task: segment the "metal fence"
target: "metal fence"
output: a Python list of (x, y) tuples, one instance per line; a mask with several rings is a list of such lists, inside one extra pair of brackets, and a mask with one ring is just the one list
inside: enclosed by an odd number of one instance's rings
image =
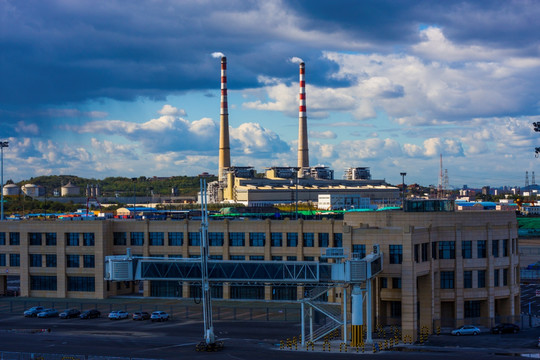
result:
[[(6, 301), (0, 302), (0, 312), (22, 314), (27, 309), (34, 306), (42, 306), (46, 308), (54, 308), (60, 311), (70, 308), (75, 308), (81, 311), (92, 309), (96, 309), (100, 311), (102, 317), (107, 316), (109, 312), (116, 310), (123, 310), (130, 313), (141, 311), (153, 312), (158, 310), (167, 312), (171, 319), (180, 320), (203, 320), (202, 308), (202, 304), (176, 304), (169, 302), (116, 302), (83, 302), (58, 300), (54, 301), (42, 300), (43, 301), (29, 300), (24, 301)], [(278, 304), (270, 304), (267, 306), (250, 306), (243, 303), (241, 306), (233, 304), (229, 305), (213, 305), (213, 319), (227, 321), (254, 321), (299, 322), (301, 314), (300, 306), (291, 306), (291, 304), (285, 304), (289, 306), (281, 306)]]
[(119, 357), (103, 356), (85, 355), (63, 354), (32, 353), (20, 352), (12, 352), (0, 351), (0, 360), (160, 360), (158, 359), (141, 358)]

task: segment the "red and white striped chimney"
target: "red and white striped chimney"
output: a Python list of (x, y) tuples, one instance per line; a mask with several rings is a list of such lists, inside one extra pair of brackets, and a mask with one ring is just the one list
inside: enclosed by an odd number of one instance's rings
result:
[(230, 152), (229, 135), (228, 112), (227, 87), (227, 78), (226, 74), (227, 62), (225, 55), (221, 59), (221, 93), (220, 116), (220, 132), (219, 155), (219, 172), (218, 177), (220, 181), (224, 179), (224, 173), (225, 169), (230, 167)]
[(299, 124), (298, 147), (298, 167), (303, 168), (309, 167), (309, 159), (308, 144), (307, 127), (306, 104), (305, 77), (305, 63), (301, 62), (299, 66)]

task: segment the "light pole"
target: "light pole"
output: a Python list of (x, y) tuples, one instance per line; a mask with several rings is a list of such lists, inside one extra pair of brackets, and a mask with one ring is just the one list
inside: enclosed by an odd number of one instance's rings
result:
[(401, 172), (400, 174), (402, 177), (402, 208), (405, 209), (405, 188), (404, 177), (408, 174), (405, 172)]
[(133, 186), (133, 218), (135, 218), (136, 208), (136, 182), (137, 178), (132, 178)]
[(1, 209), (0, 220), (4, 220), (4, 203), (3, 188), (4, 184), (3, 177), (3, 149), (8, 147), (9, 145), (8, 141), (0, 141), (1, 161), (0, 169), (1, 176), (0, 174), (1, 180), (0, 178), (1, 188), (0, 186), (1, 198), (0, 202), (1, 204)]

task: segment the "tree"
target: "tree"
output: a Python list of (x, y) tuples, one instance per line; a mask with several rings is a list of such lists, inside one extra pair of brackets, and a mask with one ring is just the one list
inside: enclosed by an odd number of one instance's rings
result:
[[(534, 122), (533, 124), (535, 133), (536, 132), (540, 132), (540, 122)], [(536, 147), (535, 150), (535, 156), (538, 157), (540, 156), (540, 147)]]

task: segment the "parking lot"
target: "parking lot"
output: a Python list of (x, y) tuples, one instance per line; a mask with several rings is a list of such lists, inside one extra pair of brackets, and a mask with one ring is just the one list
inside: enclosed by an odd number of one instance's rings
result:
[[(215, 358), (216, 354), (195, 352), (195, 346), (203, 337), (202, 323), (198, 320), (175, 319), (166, 322), (136, 321), (130, 319), (116, 320), (109, 320), (106, 313), (99, 318), (89, 320), (50, 318), (26, 318), (19, 314), (0, 314), (0, 351), (14, 351), (73, 354), (92, 354), (109, 358), (115, 356), (152, 359), (203, 358)], [(540, 335), (540, 328), (522, 330), (517, 334), (494, 335), (486, 333), (475, 336), (432, 335), (424, 345), (400, 345), (392, 351), (384, 351), (376, 354), (366, 353), (364, 357), (416, 359), (431, 359), (436, 358), (447, 359), (473, 355), (476, 359), (508, 358), (508, 354), (539, 354), (535, 341)], [(250, 321), (215, 321), (215, 334), (225, 341), (225, 349), (222, 354), (235, 359), (253, 359), (255, 353), (258, 359), (275, 359), (277, 355), (282, 359), (326, 359), (330, 354), (321, 351), (319, 344), (314, 353), (301, 348), (297, 350), (279, 350), (279, 341), (296, 336), (300, 333), (300, 325), (296, 323)], [(346, 354), (339, 351), (339, 341), (334, 341), (333, 355), (346, 359), (359, 357), (355, 352)]]

